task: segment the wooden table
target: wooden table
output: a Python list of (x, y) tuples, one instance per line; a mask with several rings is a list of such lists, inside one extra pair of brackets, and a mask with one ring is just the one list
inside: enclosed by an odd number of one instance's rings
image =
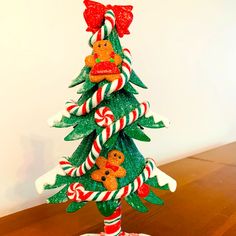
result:
[[(153, 236), (236, 236), (236, 142), (231, 144), (193, 156), (162, 166), (161, 169), (175, 178), (179, 184), (176, 192), (172, 193), (165, 191), (158, 191), (159, 196), (165, 201), (165, 206), (146, 205), (150, 208), (149, 213), (144, 214), (133, 211), (125, 202), (123, 205), (123, 230), (130, 232), (144, 232)], [(65, 213), (65, 204), (53, 205), (42, 205), (4, 217), (0, 219), (0, 235), (17, 236), (31, 235), (50, 236), (80, 235), (86, 232), (101, 232), (103, 225), (103, 219), (98, 212), (94, 203), (90, 203), (78, 212), (71, 214)]]

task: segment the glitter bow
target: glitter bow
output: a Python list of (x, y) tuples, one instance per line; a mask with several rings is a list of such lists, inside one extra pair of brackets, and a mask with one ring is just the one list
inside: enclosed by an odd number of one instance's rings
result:
[(116, 5), (114, 6), (108, 5), (106, 6), (100, 3), (94, 1), (88, 0), (84, 0), (84, 5), (85, 3), (86, 8), (84, 12), (84, 17), (86, 22), (88, 26), (87, 31), (94, 33), (95, 33), (99, 30), (103, 23), (104, 19), (104, 14), (105, 14), (107, 10), (113, 10), (114, 13), (116, 18), (116, 27), (119, 37), (123, 37), (126, 34), (130, 34), (129, 30), (128, 29), (133, 19), (133, 16), (132, 11), (133, 7), (129, 5), (125, 6), (120, 6)]

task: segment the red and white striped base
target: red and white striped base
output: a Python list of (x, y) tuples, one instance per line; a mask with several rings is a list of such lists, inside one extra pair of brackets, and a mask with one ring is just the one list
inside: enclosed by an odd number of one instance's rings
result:
[(104, 228), (105, 236), (117, 236), (121, 235), (122, 231), (121, 230), (121, 205), (119, 205), (112, 215), (108, 217), (105, 217), (104, 222)]
[(122, 232), (121, 227), (121, 206), (119, 205), (112, 215), (108, 217), (105, 217), (104, 222), (104, 233), (96, 234), (85, 234), (81, 236), (149, 236), (151, 235), (132, 233), (128, 233)]

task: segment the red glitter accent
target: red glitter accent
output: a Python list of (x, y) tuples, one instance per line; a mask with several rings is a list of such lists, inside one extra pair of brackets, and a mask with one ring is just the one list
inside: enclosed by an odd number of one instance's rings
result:
[(107, 10), (113, 10), (116, 20), (116, 27), (119, 37), (123, 37), (126, 34), (130, 34), (129, 30), (128, 29), (133, 20), (133, 16), (132, 12), (133, 6), (128, 5), (126, 6), (117, 6), (119, 5), (111, 6), (112, 5), (105, 6), (102, 4), (94, 1), (88, 0), (84, 0), (84, 5), (85, 3), (86, 8), (84, 12), (84, 17), (86, 22), (88, 26), (87, 31), (94, 33), (96, 33), (101, 27), (104, 21), (104, 16)]
[(148, 185), (147, 184), (143, 184), (142, 186), (138, 188), (137, 192), (139, 197), (144, 198), (148, 196), (150, 192), (150, 189)]
[(103, 61), (105, 62), (100, 62), (96, 64), (95, 65), (92, 69), (90, 73), (92, 75), (106, 75), (115, 74), (119, 74), (120, 72), (117, 66), (113, 63), (108, 61)]

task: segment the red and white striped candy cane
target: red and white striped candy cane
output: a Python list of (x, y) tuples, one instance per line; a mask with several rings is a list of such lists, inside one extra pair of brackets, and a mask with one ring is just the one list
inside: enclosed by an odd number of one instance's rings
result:
[(130, 112), (128, 115), (124, 116), (115, 122), (106, 127), (96, 138), (93, 143), (91, 150), (88, 156), (84, 162), (78, 167), (73, 166), (66, 158), (62, 158), (60, 162), (61, 167), (65, 172), (68, 175), (74, 177), (81, 176), (83, 175), (94, 166), (96, 160), (99, 156), (102, 149), (103, 144), (105, 144), (111, 136), (125, 128), (127, 126), (133, 123), (139, 118), (146, 114), (148, 111), (149, 107), (149, 103), (148, 102), (144, 102), (139, 105), (139, 107)]
[(114, 12), (112, 10), (108, 10), (105, 14), (104, 19), (105, 17), (104, 25), (93, 35), (92, 36), (89, 41), (89, 45), (92, 47), (95, 42), (98, 41), (102, 40), (108, 37), (110, 34), (115, 25), (115, 21), (116, 21)]
[(155, 176), (156, 165), (154, 160), (151, 159), (147, 159), (146, 165), (142, 173), (131, 183), (117, 190), (111, 191), (104, 191), (100, 192), (94, 191), (86, 191), (81, 183), (74, 183), (69, 186), (67, 196), (68, 194), (68, 198), (74, 201), (80, 202), (85, 201), (104, 201), (115, 200), (123, 198), (138, 190), (139, 187), (143, 185), (148, 179)]
[(121, 78), (117, 79), (110, 83), (108, 83), (98, 89), (92, 96), (92, 97), (87, 100), (80, 106), (75, 102), (74, 101), (70, 101), (66, 103), (66, 109), (69, 113), (74, 115), (77, 116), (85, 115), (90, 112), (93, 108), (97, 107), (105, 98), (114, 92), (115, 92), (122, 89), (129, 80), (131, 73), (132, 69), (131, 68), (131, 55), (129, 50), (124, 48), (123, 53), (124, 51), (124, 56), (122, 64), (122, 69)]

